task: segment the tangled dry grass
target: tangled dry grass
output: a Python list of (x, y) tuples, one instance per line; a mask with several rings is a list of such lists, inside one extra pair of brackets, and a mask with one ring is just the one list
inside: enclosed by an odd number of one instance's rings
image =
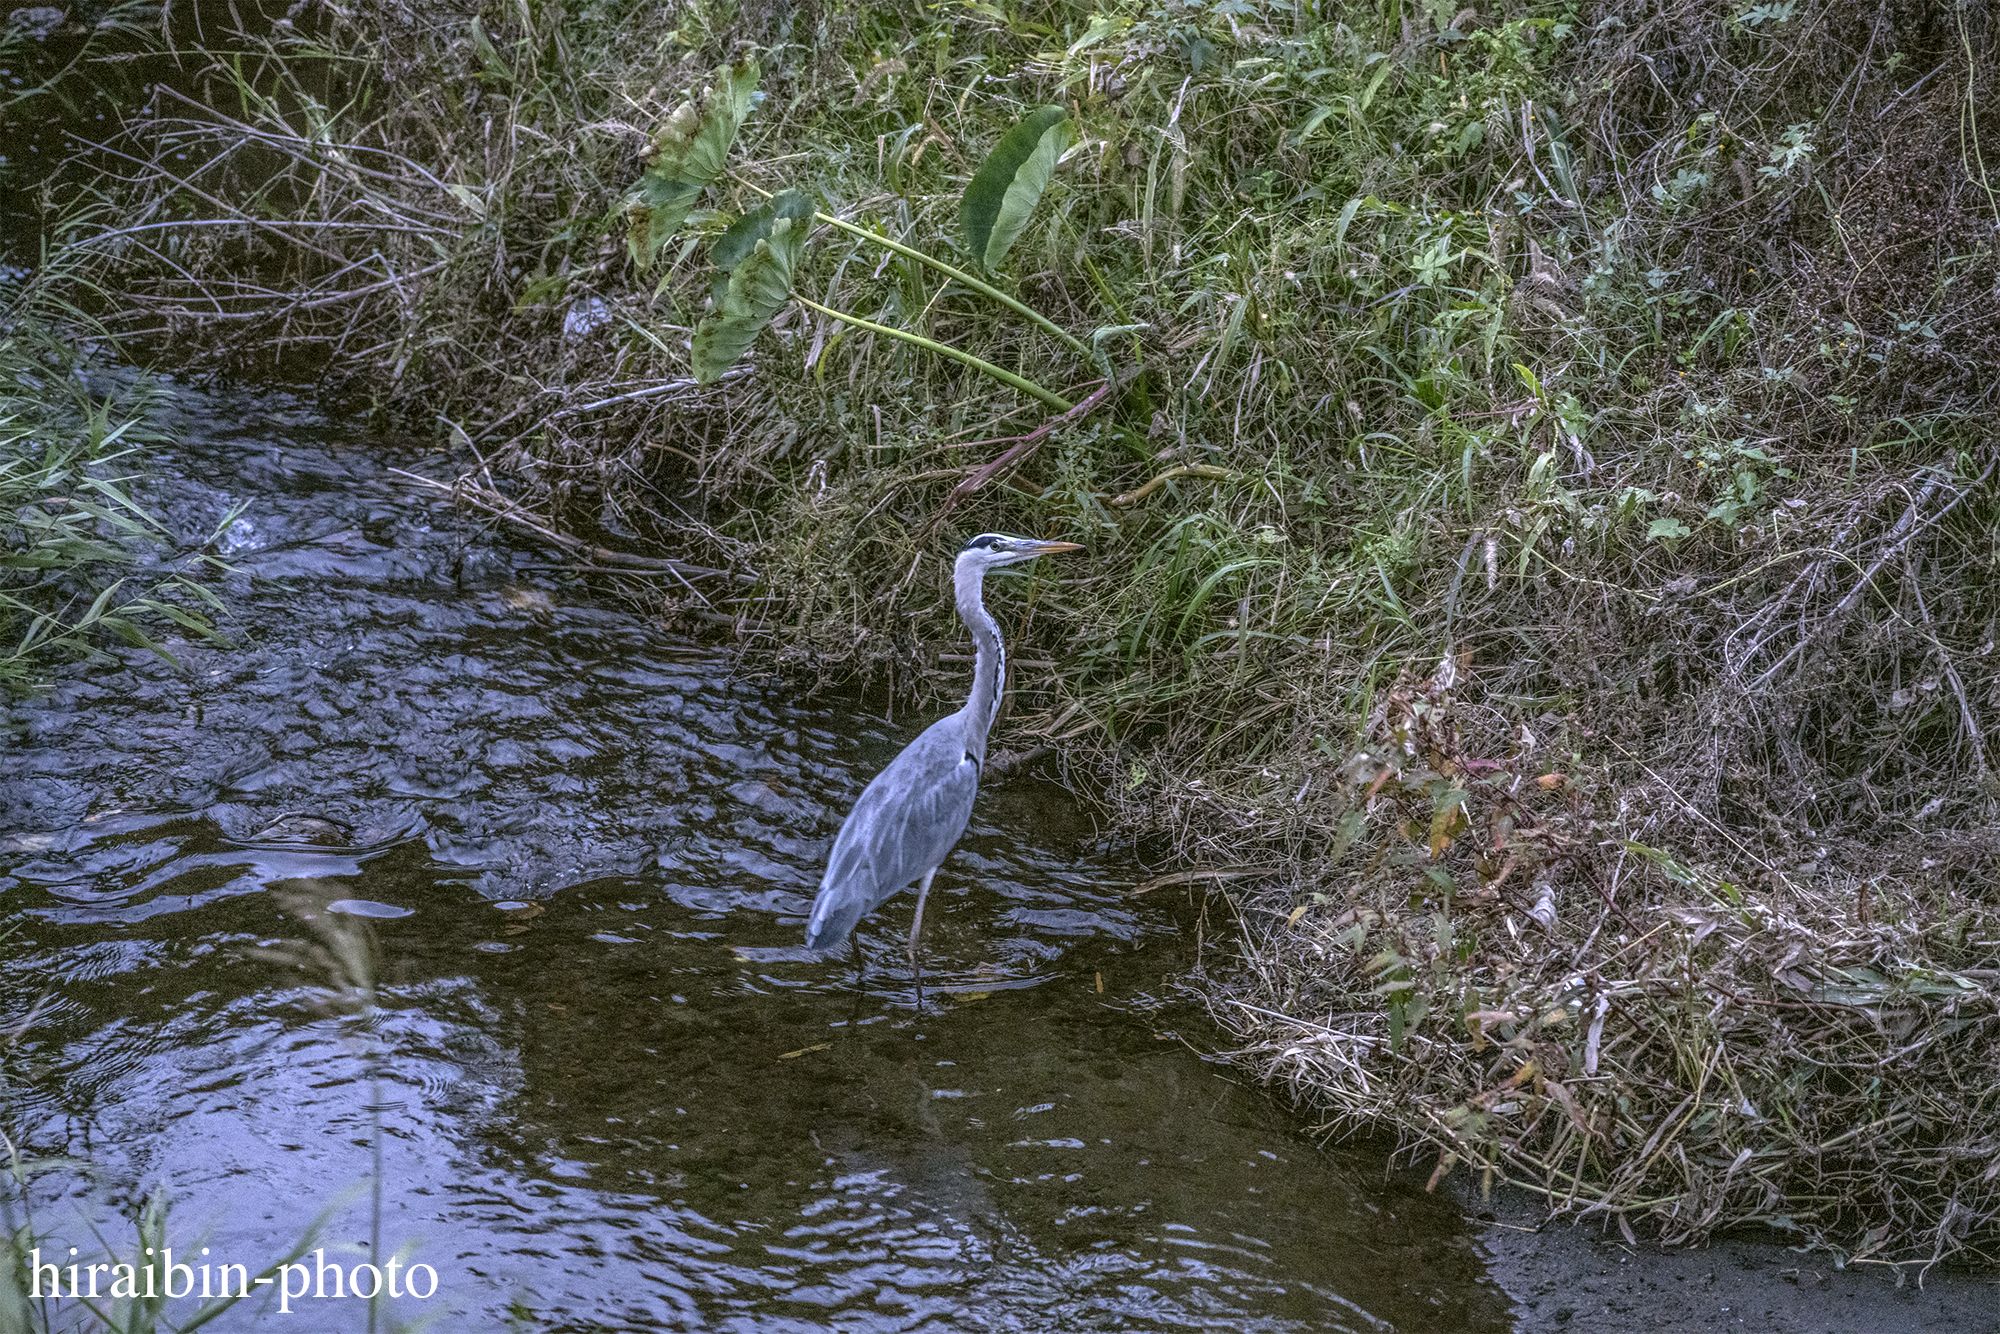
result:
[(1325, 779), (1321, 801), (1341, 830), (1335, 846), (1277, 894), (1247, 895), (1244, 953), (1251, 977), (1221, 1003), (1251, 1042), (1236, 1056), (1328, 1115), (1329, 1133), (1393, 1122), (1410, 1140), (1436, 1147), (1432, 1185), (1459, 1166), (1542, 1193), (1553, 1211), (1606, 1216), (1632, 1237), (1632, 1219), (1651, 1218), (1669, 1244), (1702, 1239), (1720, 1224), (1758, 1223), (1838, 1248), (1849, 1262), (1934, 1262), (1967, 1246), (1987, 1255), (2000, 1188), (2000, 1153), (1988, 1107), (1999, 1071), (2000, 970), (1988, 965), (2000, 943), (2000, 914), (1967, 870), (1991, 854), (1990, 841), (1909, 851), (1894, 865), (1866, 857), (1872, 874), (1784, 869), (1747, 844), (1732, 859), (1759, 872), (1740, 885), (1712, 866), (1689, 866), (1633, 837), (1652, 824), (1645, 803), (1687, 804), (1657, 773), (1641, 788), (1553, 753), (1529, 730), (1464, 732), (1449, 659), (1429, 681), (1401, 681), (1378, 705), (1364, 749)]
[[(96, 154), (95, 196), (120, 218), (76, 238), (116, 261), (128, 327), (235, 366), (316, 377), (328, 397), (435, 436), (462, 492), (572, 543), (582, 568), (683, 622), (724, 629), (786, 661), (880, 673), (919, 696), (963, 689), (941, 556), (980, 527), (1057, 533), (1089, 542), (1098, 560), (1015, 598), (1020, 732), (1064, 746), (1133, 828), (1160, 832), (1243, 910), (1245, 966), (1216, 993), (1249, 1062), (1348, 1124), (1386, 1127), (1572, 1206), (1694, 1237), (1731, 1222), (1786, 1223), (1856, 1259), (1918, 1261), (1993, 1244), (1995, 1143), (1981, 1121), (1992, 1080), (1992, 858), (2000, 796), (1987, 741), (2000, 701), (1996, 383), (2000, 352), (2000, 27), (1986, 0), (1587, 0), (1574, 4), (1045, 4), (918, 11), (859, 4), (335, 5), (304, 0), (182, 83)], [(1100, 353), (1099, 362), (881, 249), (825, 233), (800, 291), (1027, 374), (1074, 400), (1113, 382), (1100, 411), (1026, 442), (1044, 409), (938, 360), (791, 308), (729, 381), (694, 386), (685, 343), (708, 292), (701, 247), (764, 191), (806, 182), (836, 216), (950, 254), (958, 190), (1002, 127), (1045, 101), (1070, 105), (1081, 135), (1014, 255), (1010, 289)], [(649, 131), (705, 72), (747, 47), (761, 55), (766, 91), (725, 181), (644, 280), (625, 254), (620, 207)]]

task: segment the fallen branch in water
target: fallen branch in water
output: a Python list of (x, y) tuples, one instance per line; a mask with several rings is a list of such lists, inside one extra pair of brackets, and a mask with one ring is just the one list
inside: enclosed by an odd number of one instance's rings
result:
[(747, 584), (756, 582), (759, 576), (753, 573), (720, 570), (666, 558), (650, 557), (598, 547), (551, 529), (532, 518), (503, 494), (465, 481), (448, 483), (393, 467), (387, 471), (424, 487), (444, 493), (532, 532), (559, 549), (602, 566), (621, 567), (625, 570), (666, 572), (683, 578), (720, 577)]

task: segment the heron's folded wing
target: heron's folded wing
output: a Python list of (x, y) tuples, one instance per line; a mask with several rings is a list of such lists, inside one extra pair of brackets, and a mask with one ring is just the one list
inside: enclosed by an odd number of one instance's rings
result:
[(905, 804), (903, 845), (906, 850), (905, 868), (912, 881), (943, 862), (966, 829), (976, 794), (979, 770), (977, 764), (960, 755), (960, 761), (940, 776), (917, 788)]
[(866, 893), (869, 910), (941, 863), (966, 828), (977, 787), (978, 768), (950, 738), (934, 727), (918, 738), (869, 784), (837, 838), (822, 885)]

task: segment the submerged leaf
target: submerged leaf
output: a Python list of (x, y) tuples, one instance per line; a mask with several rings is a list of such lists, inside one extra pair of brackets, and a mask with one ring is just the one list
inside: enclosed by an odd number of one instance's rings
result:
[(974, 261), (989, 271), (997, 267), (1026, 225), (1051, 176), (1058, 158), (1070, 142), (1071, 126), (1067, 111), (1059, 106), (1044, 106), (1030, 113), (997, 143), (966, 189), (961, 206), (961, 224)]
[(737, 263), (715, 308), (699, 322), (692, 340), (692, 364), (696, 381), (705, 383), (715, 380), (741, 356), (789, 299), (795, 268), (811, 229), (811, 218), (774, 217), (768, 237), (756, 240), (752, 250)]
[(646, 171), (628, 195), (627, 208), (632, 256), (642, 271), (650, 266), (667, 239), (680, 227), (701, 191), (722, 173), (729, 150), (754, 101), (760, 70), (755, 61), (747, 58), (721, 69), (698, 109), (693, 101), (681, 103), (656, 133), (646, 157)]

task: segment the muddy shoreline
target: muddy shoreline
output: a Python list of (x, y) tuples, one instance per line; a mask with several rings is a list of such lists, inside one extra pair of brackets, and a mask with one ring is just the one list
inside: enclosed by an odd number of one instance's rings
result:
[(1904, 1266), (1901, 1277), (1889, 1266), (1835, 1267), (1825, 1253), (1803, 1254), (1774, 1239), (1726, 1235), (1703, 1247), (1669, 1248), (1647, 1239), (1627, 1244), (1614, 1226), (1556, 1220), (1540, 1227), (1543, 1211), (1521, 1192), (1500, 1192), (1482, 1201), (1473, 1190), (1459, 1190), (1456, 1200), (1479, 1228), (1479, 1249), (1491, 1278), (1512, 1300), (1516, 1334), (1680, 1332), (1750, 1330), (1773, 1334), (1992, 1334), (2000, 1325), (2000, 1278), (1968, 1267), (1939, 1267), (1920, 1277), (1915, 1266)]

